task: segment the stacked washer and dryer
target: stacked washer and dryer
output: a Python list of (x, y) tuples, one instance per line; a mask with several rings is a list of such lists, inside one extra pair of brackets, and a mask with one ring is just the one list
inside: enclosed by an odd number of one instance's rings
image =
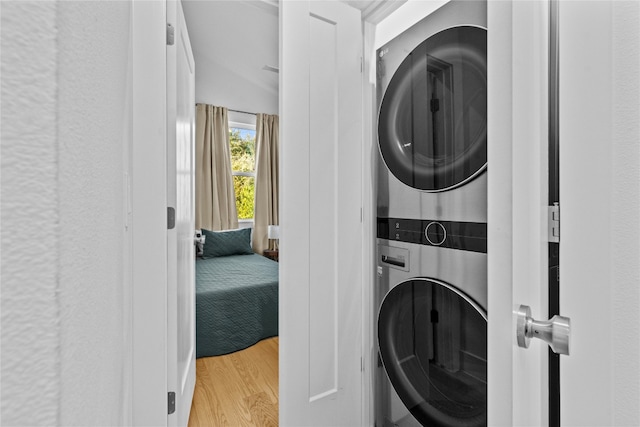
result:
[(374, 293), (377, 306), (378, 367), (375, 373), (376, 426), (484, 426), (487, 422), (487, 118), (487, 59), (486, 1), (452, 0), (377, 51), (378, 152), (377, 165), (377, 273)]

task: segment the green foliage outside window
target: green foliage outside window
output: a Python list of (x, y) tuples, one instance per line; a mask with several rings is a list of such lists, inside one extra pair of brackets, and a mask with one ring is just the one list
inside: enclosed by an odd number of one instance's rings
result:
[[(230, 128), (230, 135), (231, 166), (234, 172), (248, 172), (253, 173), (255, 169), (255, 131), (251, 131), (235, 128)], [(238, 216), (239, 219), (253, 219), (254, 213), (255, 178), (252, 176), (233, 176)]]

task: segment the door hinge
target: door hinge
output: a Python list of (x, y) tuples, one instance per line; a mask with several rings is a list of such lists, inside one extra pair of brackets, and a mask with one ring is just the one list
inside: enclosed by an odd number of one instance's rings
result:
[(360, 57), (360, 72), (363, 73), (364, 69), (364, 64), (363, 57)]
[(364, 364), (364, 360), (361, 356), (361, 372), (364, 372), (365, 369)]
[(175, 392), (168, 392), (168, 414), (173, 414), (175, 411), (175, 403), (176, 397)]
[(174, 45), (175, 39), (175, 29), (171, 24), (167, 23), (167, 35), (166, 33), (167, 41), (167, 45), (171, 46)]
[(170, 230), (174, 228), (175, 226), (175, 208), (171, 207), (167, 207), (167, 228)]
[(552, 243), (559, 243), (560, 239), (560, 208), (558, 203), (554, 203), (554, 206), (548, 206), (548, 241)]

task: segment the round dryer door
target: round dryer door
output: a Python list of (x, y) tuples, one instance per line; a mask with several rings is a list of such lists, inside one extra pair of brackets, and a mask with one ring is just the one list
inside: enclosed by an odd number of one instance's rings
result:
[(402, 182), (414, 188), (432, 192), (445, 191), (464, 184), (479, 175), (486, 168), (487, 156), (487, 37), (485, 28), (469, 26), (460, 26), (447, 29), (432, 36), (415, 48), (401, 64), (389, 82), (380, 106), (378, 125), (378, 135), (381, 154), (389, 170)]
[(423, 426), (486, 426), (487, 422), (487, 322), (485, 312), (474, 302), (452, 286), (433, 279), (414, 279), (400, 284), (392, 289), (383, 300), (378, 317), (378, 332), (380, 356), (391, 383), (401, 400), (410, 412)]

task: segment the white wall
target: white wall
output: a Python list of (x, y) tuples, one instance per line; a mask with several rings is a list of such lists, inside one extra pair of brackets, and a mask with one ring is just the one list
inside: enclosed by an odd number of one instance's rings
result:
[(129, 148), (131, 143), (130, 36), (131, 3), (119, 1), (76, 2), (60, 1), (58, 8), (58, 127), (59, 149), (58, 171), (60, 227), (59, 268), (61, 410), (59, 422), (63, 425), (125, 425), (127, 420), (126, 405), (131, 381), (130, 302), (131, 282), (128, 256), (130, 233), (125, 232), (124, 221), (125, 207), (124, 174), (128, 169)]
[(613, 381), (614, 385), (613, 406), (613, 422), (617, 425), (640, 425), (640, 315), (638, 309), (640, 305), (640, 3), (636, 1), (612, 2), (613, 11), (612, 16), (614, 50), (612, 55), (614, 75), (613, 82), (613, 138), (616, 149), (613, 156), (613, 187), (612, 196), (613, 226), (615, 237), (612, 242), (611, 260), (612, 264), (612, 320), (611, 331), (613, 346)]
[(59, 285), (59, 221), (58, 198), (57, 86), (56, 81), (58, 47), (56, 22), (57, 4), (52, 2), (1, 2), (1, 112), (2, 116), (1, 143), (1, 298), (1, 421), (3, 425), (55, 425), (59, 417), (58, 400), (60, 396), (59, 313), (58, 301)]
[(131, 362), (128, 236), (124, 227), (124, 173), (128, 168), (131, 117), (129, 113), (130, 95), (129, 80), (130, 2), (33, 2), (2, 2), (2, 414), (2, 425), (127, 425), (130, 421), (130, 392)]
[[(278, 114), (278, 73), (262, 70), (264, 65), (278, 67), (278, 23), (277, 8), (266, 4), (261, 7), (241, 1), (209, 1), (183, 1), (187, 25), (191, 39), (196, 66), (196, 102), (211, 104), (254, 113)], [(243, 117), (238, 115), (229, 116), (232, 120), (243, 121)]]
[[(636, 1), (615, 1), (611, 2), (560, 2), (560, 48), (570, 58), (560, 70), (560, 160), (568, 158), (563, 152), (573, 153), (572, 160), (561, 172), (561, 203), (580, 197), (580, 202), (562, 207), (561, 234), (576, 241), (581, 250), (565, 253), (561, 244), (561, 285), (561, 313), (572, 318), (572, 355), (561, 363), (563, 395), (562, 405), (578, 409), (562, 415), (562, 425), (602, 425), (635, 426), (640, 425), (640, 271), (640, 4)], [(562, 189), (567, 181), (579, 190), (568, 194)]]
[(609, 2), (560, 2), (560, 158), (561, 164), (560, 193), (562, 217), (561, 222), (561, 277), (560, 300), (562, 314), (572, 318), (572, 356), (561, 360), (562, 424), (567, 426), (640, 425), (640, 317), (638, 313), (640, 269), (640, 5), (637, 1)]

